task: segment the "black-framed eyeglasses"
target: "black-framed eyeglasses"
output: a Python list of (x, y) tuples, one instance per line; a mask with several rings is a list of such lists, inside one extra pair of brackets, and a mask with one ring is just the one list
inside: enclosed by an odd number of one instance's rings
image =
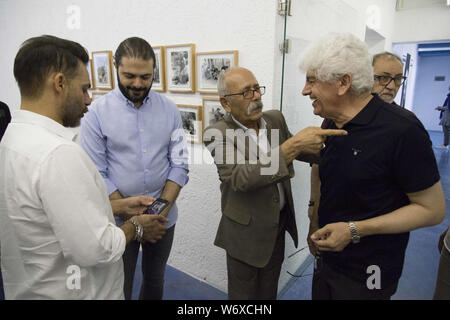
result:
[(385, 85), (386, 86), (393, 80), (396, 86), (401, 86), (407, 78), (406, 76), (401, 76), (393, 77), (385, 75), (374, 75), (374, 79), (378, 81), (381, 85)]
[(248, 89), (242, 92), (238, 93), (224, 95), (223, 97), (239, 95), (242, 95), (244, 99), (253, 99), (255, 91), (256, 92), (258, 92), (261, 96), (265, 94), (265, 91), (266, 87), (264, 86), (258, 86), (253, 89)]
[[(322, 263), (320, 253), (318, 250), (316, 253), (316, 255), (314, 258), (314, 273), (310, 273), (306, 274), (303, 273), (299, 275), (297, 275), (288, 271), (286, 271), (291, 277), (300, 278), (308, 276), (312, 276), (320, 271), (322, 267)], [(298, 250), (292, 254), (288, 256), (288, 259), (307, 248), (309, 248), (309, 246), (306, 246)]]

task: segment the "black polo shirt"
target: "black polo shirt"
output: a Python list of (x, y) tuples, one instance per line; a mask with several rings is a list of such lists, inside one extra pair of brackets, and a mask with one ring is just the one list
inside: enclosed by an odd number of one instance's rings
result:
[[(325, 147), (321, 152), (321, 161), (319, 167), (321, 183), (321, 196), (319, 210), (319, 224), (321, 228), (330, 223), (364, 220), (389, 213), (410, 203), (406, 194), (426, 189), (438, 182), (440, 178), (429, 135), (421, 123), (414, 114), (403, 109), (390, 105), (374, 95), (366, 107), (342, 128), (349, 133), (345, 136), (329, 137), (325, 142)], [(367, 268), (372, 265), (380, 267), (382, 288), (388, 286), (399, 279), (401, 275), (409, 233), (400, 234), (365, 236), (358, 245), (350, 243), (342, 252), (323, 252), (323, 259), (332, 267), (354, 279), (365, 282), (373, 272), (367, 273)], [(330, 129), (336, 129), (335, 123), (331, 120), (326, 126)]]

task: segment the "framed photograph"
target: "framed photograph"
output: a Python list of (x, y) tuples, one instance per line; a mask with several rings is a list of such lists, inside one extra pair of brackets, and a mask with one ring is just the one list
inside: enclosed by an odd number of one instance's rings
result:
[(193, 143), (202, 143), (202, 132), (203, 130), (201, 106), (185, 105), (177, 105), (179, 109), (181, 115), (183, 127), (185, 132), (186, 138), (187, 141)]
[(173, 92), (195, 92), (194, 69), (195, 44), (181, 44), (179, 45), (165, 46), (166, 76), (167, 90)]
[(108, 93), (107, 91), (94, 91), (92, 92), (91, 93), (91, 98), (93, 101), (104, 95)]
[(87, 68), (87, 70), (89, 74), (89, 80), (91, 85), (90, 90), (95, 89), (95, 86), (94, 85), (92, 76), (93, 72), (92, 63), (92, 59), (89, 59), (89, 60), (86, 66)]
[(153, 48), (155, 55), (156, 60), (155, 63), (154, 73), (153, 77), (152, 90), (157, 91), (163, 92), (166, 91), (165, 74), (165, 51), (163, 46), (155, 46)]
[(93, 87), (97, 89), (103, 89), (110, 90), (114, 88), (113, 76), (112, 69), (112, 51), (96, 51), (92, 53), (93, 78)]
[(201, 93), (217, 93), (217, 85), (218, 77), (221, 71), (238, 65), (238, 50), (234, 50), (230, 51), (204, 52), (196, 53), (196, 74), (197, 84), (196, 82), (197, 91)]
[(225, 110), (222, 106), (220, 102), (220, 99), (216, 97), (208, 97), (202, 99), (203, 103), (203, 110), (204, 118), (203, 116), (204, 121), (203, 122), (204, 128), (208, 128), (207, 127), (214, 124), (219, 121), (223, 119), (226, 114)]

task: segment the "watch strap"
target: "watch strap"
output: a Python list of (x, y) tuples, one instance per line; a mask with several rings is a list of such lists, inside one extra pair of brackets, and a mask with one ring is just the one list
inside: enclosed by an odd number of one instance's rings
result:
[(352, 243), (354, 243), (355, 244), (360, 242), (360, 235), (359, 237), (358, 232), (355, 224), (354, 221), (349, 221), (348, 223), (352, 239), (351, 238)]

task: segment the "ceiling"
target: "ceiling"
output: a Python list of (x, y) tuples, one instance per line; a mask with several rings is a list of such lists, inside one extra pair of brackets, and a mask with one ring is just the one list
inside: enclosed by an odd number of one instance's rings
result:
[(398, 11), (416, 9), (435, 7), (449, 8), (450, 6), (450, 0), (397, 0), (396, 3), (396, 10)]

